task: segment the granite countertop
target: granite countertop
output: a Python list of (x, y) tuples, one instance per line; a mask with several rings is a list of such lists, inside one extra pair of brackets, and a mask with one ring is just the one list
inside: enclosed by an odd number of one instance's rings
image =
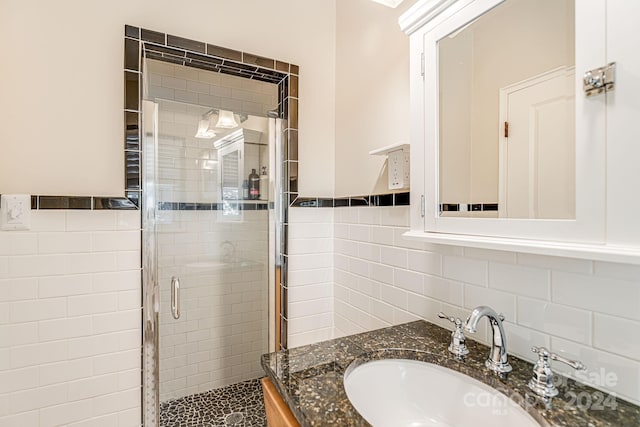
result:
[[(461, 372), (489, 385), (516, 399), (542, 426), (583, 427), (640, 427), (640, 407), (617, 398), (605, 399), (609, 396), (600, 391), (568, 379), (559, 386), (560, 394), (552, 400), (550, 409), (536, 398), (528, 395), (527, 383), (531, 377), (532, 364), (516, 357), (508, 356), (514, 371), (502, 377), (487, 370), (483, 365), (490, 348), (469, 339), (467, 343), (470, 352), (464, 361), (457, 360), (447, 349), (450, 341), (450, 331), (425, 321), (413, 322), (264, 355), (261, 360), (263, 368), (302, 426), (369, 426), (348, 400), (343, 383), (344, 371), (354, 360), (363, 361), (396, 358), (420, 360), (433, 363)], [(585, 407), (586, 401), (603, 403)], [(575, 396), (586, 396), (577, 400)], [(608, 406), (612, 402), (615, 410)]]

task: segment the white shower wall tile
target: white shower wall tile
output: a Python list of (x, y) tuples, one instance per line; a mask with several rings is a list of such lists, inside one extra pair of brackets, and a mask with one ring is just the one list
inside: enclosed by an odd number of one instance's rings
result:
[[(20, 232), (0, 231), (0, 241), (16, 243), (4, 249), (0, 258), (0, 304), (7, 318), (0, 319), (0, 426), (87, 424), (94, 418), (91, 400), (106, 397), (130, 401), (125, 405), (108, 407), (104, 415), (115, 421), (125, 408), (140, 417), (140, 392), (140, 344), (141, 340), (140, 283), (140, 254), (139, 250), (140, 212), (36, 210), (32, 212), (32, 230)], [(94, 235), (108, 232), (111, 246), (102, 246), (99, 253), (91, 253)], [(108, 373), (102, 374), (99, 357), (117, 360), (111, 363)], [(127, 257), (134, 256), (137, 262), (117, 262), (123, 252)], [(102, 286), (104, 276), (111, 276), (110, 286)], [(109, 317), (109, 328), (99, 320), (104, 317)], [(117, 357), (121, 354), (127, 354), (126, 364)], [(3, 274), (3, 259), (6, 263), (6, 274)]]
[(468, 258), (480, 259), (505, 263), (516, 263), (516, 254), (512, 252), (508, 252), (495, 250), (490, 250), (477, 248), (465, 247), (464, 250), (464, 256)]
[(600, 276), (624, 280), (631, 281), (637, 281), (640, 276), (640, 265), (631, 265), (616, 263), (604, 262), (596, 261), (594, 264), (594, 272), (596, 276)]
[(14, 234), (7, 236), (2, 240), (0, 240), (0, 255), (28, 255), (38, 253), (38, 236), (32, 233), (16, 232)]
[(625, 280), (603, 276), (593, 276), (559, 272), (552, 272), (552, 301), (562, 304), (569, 305), (592, 311), (635, 320), (640, 320), (640, 292), (639, 279)]
[(640, 361), (640, 341), (636, 339), (630, 338), (630, 331), (640, 331), (640, 322), (624, 319), (617, 317), (595, 313), (593, 322), (594, 347), (623, 356), (628, 357)]
[(582, 382), (586, 382), (594, 387), (608, 392), (612, 391), (622, 398), (637, 403), (640, 395), (640, 363), (634, 360), (571, 341), (551, 336), (551, 350), (571, 360), (580, 360), (587, 368), (587, 372), (577, 372), (565, 364), (559, 363), (554, 364), (554, 368), (565, 375), (576, 378), (579, 374)]
[[(368, 256), (374, 248), (361, 252), (346, 249), (361, 242), (362, 235), (341, 232), (334, 235), (336, 254), (334, 268), (334, 315), (335, 337), (421, 318), (450, 329), (452, 325), (436, 317), (439, 310), (464, 319), (475, 306), (488, 305), (505, 314), (510, 353), (534, 362), (534, 354), (529, 350), (532, 345), (546, 346), (571, 358), (582, 360), (591, 372), (598, 373), (601, 367), (618, 375), (617, 383), (599, 387), (636, 403), (640, 402), (639, 370), (640, 364), (637, 346), (625, 344), (625, 333), (637, 327), (640, 310), (638, 267), (630, 265), (596, 262), (558, 257), (536, 256), (505, 251), (489, 251), (470, 248), (425, 244), (422, 249), (414, 249), (398, 240), (407, 228), (408, 207), (336, 208), (334, 230), (368, 229), (371, 245), (380, 249), (381, 263), (372, 262)], [(370, 279), (381, 285), (379, 294), (368, 293), (358, 286), (363, 261), (370, 264)], [(488, 322), (481, 322), (477, 333), (469, 337), (488, 343)], [(420, 282), (416, 275), (424, 281), (421, 293)]]
[(318, 254), (312, 254), (290, 255), (288, 257), (288, 266), (289, 272), (300, 270), (308, 270), (326, 268), (332, 268), (332, 253), (320, 253)]
[(333, 306), (334, 280), (333, 269), (334, 261), (333, 228), (334, 209), (326, 208), (294, 208), (289, 209), (288, 275), (287, 282), (289, 303), (288, 322), (288, 346), (293, 348), (333, 337)]
[(592, 313), (588, 311), (551, 303), (547, 301), (537, 300), (524, 297), (518, 297), (518, 302), (517, 307), (518, 317), (517, 321), (519, 325), (532, 329), (536, 329), (551, 335), (589, 345), (591, 344), (592, 330)]
[(527, 296), (534, 298), (545, 299), (550, 299), (550, 271), (546, 269), (498, 263), (490, 262), (489, 267), (490, 287), (504, 291)]
[[(221, 221), (217, 211), (165, 211), (171, 213), (159, 227), (159, 251), (163, 258), (159, 261), (160, 305), (160, 400), (165, 401), (260, 376), (259, 356), (268, 350), (267, 329), (267, 298), (268, 210), (244, 211), (240, 221)], [(172, 275), (178, 277), (181, 285), (181, 316), (176, 321), (171, 314), (170, 284)]]
[(487, 280), (488, 263), (485, 261), (462, 257), (460, 256), (443, 256), (442, 265), (442, 274), (444, 277), (459, 281), (478, 285), (487, 286)]

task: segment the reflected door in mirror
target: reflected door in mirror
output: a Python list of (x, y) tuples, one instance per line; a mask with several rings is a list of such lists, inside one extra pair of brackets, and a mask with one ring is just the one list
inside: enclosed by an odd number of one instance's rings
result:
[[(506, 0), (490, 11), (454, 30), (437, 41), (439, 203), (441, 216), (570, 219), (575, 218), (575, 128), (573, 70), (575, 63), (574, 0)], [(509, 122), (509, 137), (505, 136), (505, 122)]]
[(509, 218), (554, 219), (575, 219), (575, 112), (574, 67), (557, 69), (501, 90), (500, 114), (504, 129), (500, 142), (499, 216)]

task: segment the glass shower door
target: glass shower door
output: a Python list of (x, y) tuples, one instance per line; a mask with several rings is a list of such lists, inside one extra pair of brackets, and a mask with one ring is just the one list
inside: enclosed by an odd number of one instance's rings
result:
[[(153, 203), (152, 227), (143, 226), (154, 240), (157, 278), (158, 352), (157, 359), (159, 402), (165, 402), (261, 376), (260, 355), (268, 351), (269, 200), (266, 194), (255, 200), (244, 200), (242, 186), (245, 168), (271, 170), (268, 152), (268, 134), (256, 139), (256, 129), (244, 130), (242, 155), (236, 155), (239, 186), (231, 186), (228, 172), (222, 173), (222, 154), (228, 154), (216, 139), (200, 139), (195, 137), (198, 121), (209, 107), (181, 102), (157, 100), (156, 133), (153, 147), (145, 150), (144, 190), (154, 193), (145, 197), (145, 203)], [(267, 118), (262, 117), (264, 128), (268, 129)]]

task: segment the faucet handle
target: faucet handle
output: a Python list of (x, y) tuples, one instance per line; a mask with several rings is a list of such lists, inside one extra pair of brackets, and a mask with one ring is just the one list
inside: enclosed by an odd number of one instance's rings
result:
[(539, 355), (539, 360), (543, 360), (548, 361), (548, 359), (555, 360), (559, 361), (568, 365), (574, 369), (579, 370), (586, 370), (586, 368), (582, 362), (568, 359), (555, 353), (551, 352), (544, 347), (538, 347), (532, 346), (531, 350)]
[(446, 315), (442, 311), (437, 314), (439, 318), (445, 319), (455, 324), (455, 329), (451, 335), (451, 342), (448, 348), (449, 352), (459, 357), (467, 355), (469, 351), (465, 344), (466, 338), (464, 334), (462, 329), (463, 323), (460, 318), (455, 317)]
[(549, 359), (559, 361), (568, 365), (577, 370), (586, 370), (585, 366), (579, 361), (569, 360), (555, 353), (550, 352), (546, 347), (533, 347), (530, 350), (537, 354), (539, 358), (533, 368), (533, 376), (527, 386), (540, 397), (549, 398), (556, 396), (558, 394), (558, 390), (553, 381), (554, 374), (551, 368)]
[(438, 317), (442, 319), (446, 319), (455, 324), (462, 323), (460, 319), (452, 316), (450, 316), (442, 312), (438, 312)]
[(555, 353), (551, 353), (551, 358), (552, 360), (556, 360), (566, 364), (576, 370), (582, 371), (587, 370), (585, 366), (582, 362), (574, 360), (567, 359)]

